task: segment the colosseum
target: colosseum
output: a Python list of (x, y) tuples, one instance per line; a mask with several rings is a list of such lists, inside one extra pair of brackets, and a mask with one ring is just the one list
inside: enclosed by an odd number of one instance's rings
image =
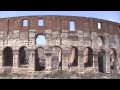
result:
[[(11, 79), (18, 78), (51, 78), (55, 78), (61, 74), (63, 74), (60, 78), (70, 78), (69, 74), (73, 79), (76, 74), (76, 78), (119, 78), (120, 72), (120, 23), (118, 23), (101, 19), (83, 17), (73, 16), (56, 16), (48, 15), (50, 16), (44, 15), (46, 16), (26, 16), (6, 18), (1, 18), (0, 21), (0, 78), (13, 78)], [(36, 41), (39, 35), (45, 38), (45, 44), (37, 44)]]

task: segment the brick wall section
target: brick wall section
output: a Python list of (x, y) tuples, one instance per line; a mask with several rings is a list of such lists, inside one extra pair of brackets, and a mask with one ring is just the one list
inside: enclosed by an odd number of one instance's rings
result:
[(0, 19), (0, 31), (3, 31), (7, 32), (8, 30), (8, 19)]
[[(8, 31), (21, 30), (21, 32), (28, 31), (30, 29), (36, 29), (37, 31), (37, 33), (43, 33), (43, 31), (48, 29), (55, 30), (68, 30), (70, 29), (69, 25), (69, 21), (71, 20), (75, 21), (75, 27), (76, 31), (81, 30), (83, 30), (85, 32), (96, 32), (100, 34), (105, 33), (109, 33), (110, 35), (117, 34), (119, 35), (120, 34), (119, 29), (119, 23), (117, 23), (105, 20), (92, 18), (79, 17), (71, 16), (24, 16), (20, 17), (16, 17), (8, 18), (4, 18), (0, 19), (0, 31)], [(23, 27), (22, 24), (22, 20), (25, 20), (23, 19), (29, 20), (29, 26), (27, 27)], [(38, 26), (38, 19), (43, 19), (44, 21), (44, 26)], [(97, 29), (97, 23), (100, 22), (102, 23), (102, 29), (100, 30)]]

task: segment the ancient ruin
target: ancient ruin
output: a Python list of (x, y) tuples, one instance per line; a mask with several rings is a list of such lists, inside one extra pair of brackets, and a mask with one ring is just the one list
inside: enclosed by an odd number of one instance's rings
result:
[[(20, 17), (2, 18), (0, 20), (0, 74), (2, 75), (4, 74), (8, 76), (11, 75), (17, 74), (15, 78), (19, 78), (18, 74), (19, 75), (30, 75), (25, 78), (35, 78), (35, 75), (42, 75), (42, 73), (46, 74), (50, 74), (55, 71), (59, 70), (67, 72), (72, 72), (72, 71), (77, 73), (80, 75), (90, 74), (99, 75), (99, 76), (103, 74), (107, 76), (108, 75), (113, 75), (111, 74), (119, 75), (120, 71), (120, 24), (115, 22), (100, 19), (83, 17), (71, 16), (24, 16)], [(43, 44), (37, 44), (36, 39), (40, 36), (44, 37), (39, 39), (45, 39), (45, 43)]]

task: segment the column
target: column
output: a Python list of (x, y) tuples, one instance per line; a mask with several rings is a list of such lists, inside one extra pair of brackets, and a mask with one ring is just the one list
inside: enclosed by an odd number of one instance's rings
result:
[(0, 73), (2, 73), (3, 68), (2, 70), (3, 64), (3, 57), (2, 59), (3, 55), (2, 51), (0, 51)]
[(18, 71), (19, 61), (19, 51), (17, 50), (13, 50), (13, 65), (12, 72), (14, 72), (14, 73)]
[(78, 69), (80, 73), (84, 73), (84, 66), (83, 53), (84, 51), (83, 50), (79, 50), (78, 57)]
[(105, 65), (106, 63), (105, 67), (106, 71), (105, 69), (106, 73), (111, 73), (110, 64), (110, 57), (109, 53), (110, 53), (107, 49), (106, 56), (105, 58), (107, 58), (103, 60), (107, 60), (106, 61)]
[(70, 52), (70, 47), (63, 47), (62, 50), (62, 70), (67, 70), (68, 68), (68, 63)]
[(98, 52), (97, 51), (93, 51), (93, 61), (94, 73), (99, 73), (98, 62)]
[(104, 72), (106, 73), (110, 73), (111, 72), (110, 67), (110, 59), (109, 52), (110, 54), (109, 49), (110, 45), (109, 44), (110, 38), (109, 40), (109, 35), (110, 34), (106, 33), (104, 34), (105, 46), (106, 53), (104, 57), (104, 65), (105, 69)]
[(117, 73), (120, 73), (120, 52), (118, 52), (117, 57)]
[(67, 70), (68, 68), (68, 60), (69, 54), (67, 53), (62, 53), (62, 70)]
[(52, 52), (51, 49), (45, 49), (45, 69), (46, 71), (50, 71), (51, 69), (51, 56)]
[(29, 54), (29, 70), (30, 72), (34, 72), (35, 70), (35, 49), (30, 49), (28, 50)]

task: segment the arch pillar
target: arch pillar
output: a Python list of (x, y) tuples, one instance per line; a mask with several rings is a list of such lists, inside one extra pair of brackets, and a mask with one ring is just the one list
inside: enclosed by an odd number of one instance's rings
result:
[(78, 48), (78, 69), (80, 73), (84, 73), (84, 63), (83, 56), (84, 50), (80, 48)]
[(93, 61), (94, 73), (99, 73), (98, 62), (98, 54), (97, 50), (93, 50)]
[(12, 72), (17, 72), (18, 71), (19, 61), (19, 51), (17, 49), (13, 49), (13, 65)]
[(106, 50), (106, 69), (105, 67), (106, 71), (105, 69), (106, 73), (111, 73), (110, 64), (110, 51), (108, 50)]
[(28, 49), (28, 52), (27, 53), (29, 57), (29, 62), (28, 60), (29, 64), (29, 70), (30, 72), (34, 72), (35, 70), (35, 49)]
[(3, 53), (4, 52), (0, 51), (0, 73), (2, 73), (3, 69)]
[(70, 51), (70, 47), (62, 47), (62, 70), (67, 70), (68, 68), (68, 62)]
[(44, 50), (45, 56), (45, 69), (46, 71), (50, 71), (51, 69), (51, 56), (52, 52), (51, 48), (48, 48)]
[(61, 61), (62, 54), (61, 56), (62, 51), (61, 47), (57, 46), (53, 46), (51, 50), (52, 50), (51, 61), (51, 68), (52, 70), (57, 69), (61, 69), (62, 67), (62, 59)]
[(109, 46), (109, 42), (110, 38), (109, 40), (109, 35), (110, 34), (106, 33), (104, 35), (104, 39), (105, 43), (104, 41), (105, 47), (105, 52), (106, 50), (104, 60), (105, 60), (104, 63), (105, 67), (104, 72), (106, 73), (110, 73), (110, 66), (109, 68), (110, 64), (110, 60), (109, 62), (110, 58), (109, 51), (110, 44)]

